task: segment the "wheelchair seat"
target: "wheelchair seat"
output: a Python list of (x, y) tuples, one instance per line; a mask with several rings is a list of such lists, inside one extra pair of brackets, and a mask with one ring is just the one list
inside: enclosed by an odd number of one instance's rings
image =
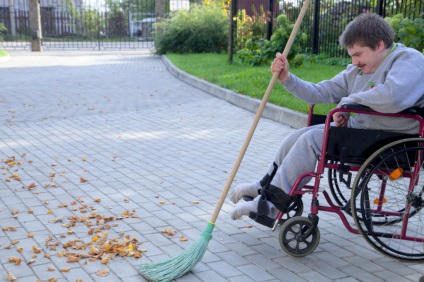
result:
[(406, 134), (386, 131), (378, 130), (359, 129), (340, 127), (331, 127), (329, 131), (326, 155), (327, 160), (344, 163), (361, 164), (373, 153), (382, 147), (392, 142), (407, 138), (419, 137), (417, 134)]

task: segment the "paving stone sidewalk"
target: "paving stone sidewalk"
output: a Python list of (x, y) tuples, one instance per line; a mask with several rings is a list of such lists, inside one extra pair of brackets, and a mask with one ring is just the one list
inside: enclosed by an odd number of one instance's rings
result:
[[(178, 255), (199, 238), (211, 216), (250, 127), (254, 114), (181, 81), (168, 71), (161, 58), (146, 51), (51, 51), (40, 53), (12, 50), (10, 58), (0, 63), (0, 227), (0, 280), (4, 282), (9, 271), (20, 281), (85, 281), (145, 281), (136, 268), (141, 263), (156, 262)], [(305, 258), (292, 258), (280, 250), (277, 233), (248, 219), (233, 221), (228, 216), (233, 204), (228, 200), (223, 206), (205, 256), (191, 271), (176, 281), (244, 281), (417, 281), (424, 273), (423, 264), (395, 261), (380, 254), (371, 248), (361, 236), (349, 233), (335, 215), (321, 212), (319, 226), (321, 234), (320, 246)], [(263, 118), (260, 122), (238, 172), (234, 184), (262, 177), (282, 139), (295, 129), (284, 124)], [(99, 245), (102, 239), (95, 240), (96, 233), (110, 244), (136, 238), (144, 252), (141, 258), (117, 255), (106, 264), (83, 257), (77, 262), (67, 262), (64, 245), (78, 257)], [(97, 271), (106, 269), (110, 273), (105, 277), (98, 276)], [(162, 231), (178, 231), (173, 236)], [(305, 211), (310, 207), (306, 198)]]

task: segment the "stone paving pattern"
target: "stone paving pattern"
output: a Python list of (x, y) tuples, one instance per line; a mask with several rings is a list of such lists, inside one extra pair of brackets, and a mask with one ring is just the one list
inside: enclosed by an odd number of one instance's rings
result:
[[(40, 53), (24, 51), (11, 51), (11, 57), (0, 62), (0, 227), (0, 280), (5, 281), (9, 271), (21, 282), (54, 279), (65, 281), (145, 281), (137, 269), (137, 264), (160, 261), (178, 255), (199, 238), (211, 216), (253, 120), (254, 114), (179, 80), (168, 71), (162, 59), (147, 51), (51, 51)], [(232, 222), (228, 214), (234, 205), (227, 200), (221, 211), (205, 256), (191, 271), (176, 281), (315, 281), (417, 281), (424, 273), (423, 264), (396, 261), (380, 254), (369, 246), (363, 238), (347, 231), (337, 216), (321, 212), (319, 226), (322, 238), (318, 247), (312, 254), (303, 258), (292, 258), (280, 250), (277, 233), (246, 218)], [(71, 216), (79, 218), (94, 213), (105, 218), (129, 213), (138, 216), (111, 220), (108, 238), (135, 237), (145, 251), (141, 258), (117, 256), (107, 264), (86, 259), (71, 263), (59, 255), (65, 243), (75, 239), (87, 244), (93, 240), (85, 223), (79, 222), (70, 227), (64, 227)], [(262, 118), (256, 130), (233, 184), (259, 179), (265, 172), (280, 142), (294, 129), (282, 123)], [(49, 238), (60, 243), (56, 251), (47, 248)], [(108, 268), (109, 275), (101, 278), (95, 272)], [(178, 231), (173, 237), (161, 232), (168, 229)], [(22, 258), (22, 263), (16, 266), (10, 257)], [(18, 164), (6, 164), (13, 156)], [(309, 201), (305, 196), (305, 211), (309, 210)], [(34, 254), (33, 246), (41, 249), (40, 254)], [(61, 272), (61, 268), (70, 268), (70, 272)], [(43, 257), (44, 252), (50, 254), (50, 258)], [(188, 241), (179, 241), (183, 235)]]

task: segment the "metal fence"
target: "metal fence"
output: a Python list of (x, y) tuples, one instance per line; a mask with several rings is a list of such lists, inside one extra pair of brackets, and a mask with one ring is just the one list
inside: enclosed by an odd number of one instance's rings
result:
[[(41, 29), (43, 50), (56, 49), (134, 49), (153, 47), (153, 39), (152, 35), (153, 25), (156, 20), (156, 13), (155, 8), (158, 2), (162, 2), (164, 15), (173, 10), (188, 8), (189, 0), (166, 0), (160, 1), (148, 0), (40, 0)], [(0, 49), (31, 49), (30, 39), (31, 33), (29, 26), (29, 13), (28, 0), (0, 0), (0, 21), (8, 30), (0, 34), (3, 38), (0, 42)]]
[[(199, 0), (40, 0), (40, 6), (42, 37), (42, 43), (44, 50), (55, 49), (124, 49), (153, 48), (152, 30), (156, 17), (158, 3), (163, 3), (165, 14), (173, 10), (184, 9), (188, 8), (190, 2), (199, 2)], [(347, 53), (339, 47), (338, 38), (349, 21), (363, 12), (370, 12), (377, 13), (385, 17), (400, 13), (409, 18), (423, 17), (424, 11), (424, 0), (355, 0), (351, 1), (335, 0), (320, 1), (314, 0), (311, 5), (301, 25), (301, 31), (308, 35), (306, 43), (301, 46), (304, 52), (325, 53), (332, 57), (343, 56)], [(257, 37), (269, 39), (276, 28), (276, 17), (281, 14), (285, 14), (294, 23), (305, 0), (232, 0), (232, 6), (233, 14), (239, 18), (239, 22), (247, 20), (251, 22), (250, 27)], [(0, 49), (30, 49), (30, 38), (28, 4), (28, 0), (0, 0), (0, 21), (8, 30), (1, 34), (3, 41), (0, 40)], [(245, 32), (240, 25), (236, 25), (233, 41), (236, 49), (241, 47), (239, 43), (245, 41), (253, 32)]]
[[(345, 56), (346, 52), (338, 45), (338, 39), (348, 22), (360, 14), (366, 12), (376, 13), (384, 17), (390, 17), (397, 14), (401, 14), (405, 17), (412, 19), (420, 17), (424, 17), (424, 0), (368, 0), (338, 1), (331, 0), (329, 1), (311, 1), (311, 6), (305, 16), (301, 26), (300, 31), (308, 35), (307, 43), (302, 44), (303, 52), (314, 53), (324, 53), (332, 57)], [(280, 14), (286, 14), (293, 24), (296, 20), (304, 1), (305, 0), (290, 0), (286, 1), (270, 0), (231, 0), (235, 2), (233, 14), (238, 16), (240, 22), (240, 15), (244, 15), (244, 19), (249, 21), (262, 20), (261, 28), (257, 28), (257, 32), (262, 33), (263, 38), (269, 39), (272, 33), (276, 29), (275, 20)], [(233, 41), (243, 41), (242, 34), (239, 29), (241, 25), (237, 25)], [(236, 47), (240, 45), (235, 44)]]

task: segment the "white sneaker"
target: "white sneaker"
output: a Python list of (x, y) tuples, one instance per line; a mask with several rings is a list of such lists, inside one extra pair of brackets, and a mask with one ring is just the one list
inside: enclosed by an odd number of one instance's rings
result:
[[(231, 219), (235, 220), (239, 219), (244, 215), (248, 216), (251, 212), (257, 212), (258, 208), (258, 203), (261, 196), (257, 195), (252, 201), (244, 201), (244, 200), (237, 203), (234, 209), (230, 213), (230, 215)], [(267, 204), (270, 212), (269, 212), (268, 216), (272, 218), (275, 218), (279, 212), (279, 211), (271, 202), (267, 201)]]
[(256, 181), (258, 182), (250, 183), (244, 183), (240, 184), (233, 189), (230, 195), (230, 199), (235, 205), (244, 196), (249, 196), (254, 198), (258, 196), (258, 190), (262, 189), (260, 182), (261, 181)]

